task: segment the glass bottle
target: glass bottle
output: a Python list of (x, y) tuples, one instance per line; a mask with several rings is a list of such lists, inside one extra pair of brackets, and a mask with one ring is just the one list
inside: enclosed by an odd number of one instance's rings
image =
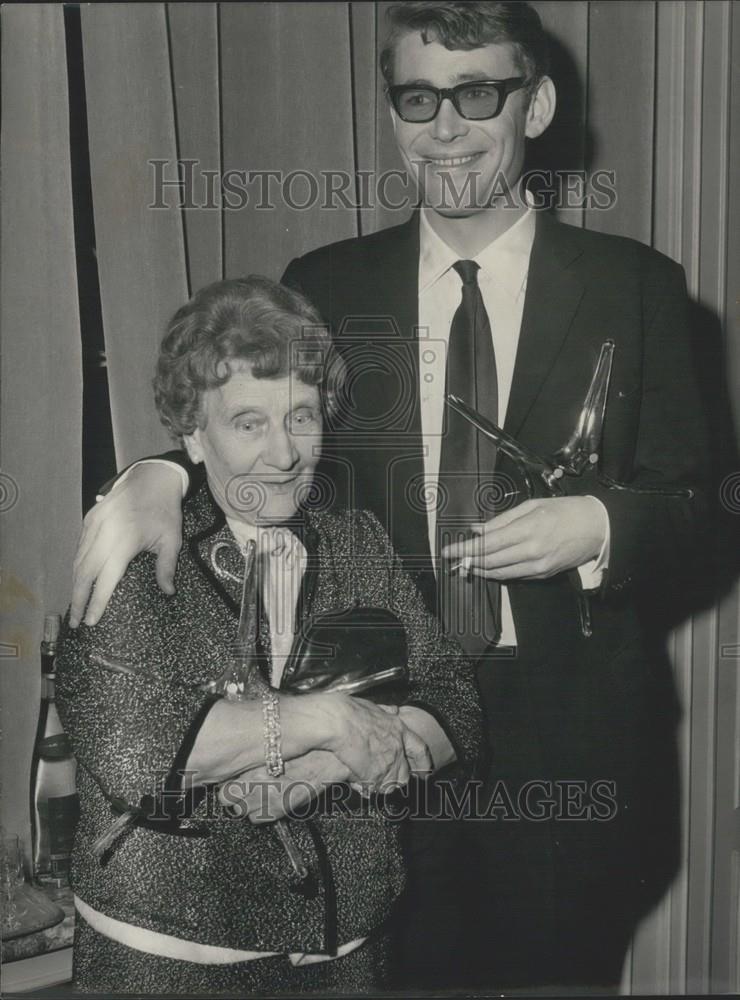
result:
[(31, 765), (31, 815), (33, 876), (39, 883), (60, 886), (69, 885), (69, 873), (74, 833), (79, 813), (79, 801), (76, 792), (76, 763), (68, 737), (63, 730), (55, 702), (55, 659), (61, 624), (61, 615), (46, 615), (44, 622), (44, 631), (41, 646), (41, 700), (39, 718)]

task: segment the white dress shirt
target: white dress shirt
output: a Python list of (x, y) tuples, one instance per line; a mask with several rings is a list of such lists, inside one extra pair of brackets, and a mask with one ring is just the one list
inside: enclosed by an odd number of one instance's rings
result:
[[(462, 281), (452, 265), (461, 258), (432, 228), (424, 208), (420, 210), (420, 252), (418, 278), (419, 354), (420, 398), (426, 484), (436, 486), (439, 477), (447, 350), (453, 317), (461, 301)], [(478, 283), (490, 323), (497, 368), (499, 412), (497, 423), (503, 427), (510, 395), (523, 313), (530, 257), (535, 235), (535, 214), (531, 207), (513, 225), (472, 259), (479, 265)], [(585, 590), (598, 587), (608, 563), (609, 523), (606, 508), (598, 499), (592, 498), (602, 508), (604, 519), (604, 541), (598, 557), (578, 568)], [(501, 586), (501, 645), (516, 646), (517, 640), (507, 587)], [(434, 504), (435, 489), (426, 489), (430, 552), (436, 567), (436, 512)]]

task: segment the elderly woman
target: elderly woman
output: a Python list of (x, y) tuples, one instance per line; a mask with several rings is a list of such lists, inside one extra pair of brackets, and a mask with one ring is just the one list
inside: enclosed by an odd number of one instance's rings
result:
[[(480, 719), (471, 668), (456, 646), (444, 638), (399, 564), (379, 523), (371, 513), (309, 509), (324, 420), (341, 388), (342, 363), (326, 364), (330, 345), (316, 313), (301, 295), (255, 276), (208, 286), (175, 314), (162, 345), (155, 382), (156, 403), (163, 422), (205, 468), (207, 481), (184, 505), (184, 542), (177, 567), (175, 596), (165, 596), (156, 585), (154, 555), (143, 553), (132, 562), (98, 625), (66, 631), (57, 668), (57, 699), (78, 760), (81, 813), (72, 864), (76, 900), (75, 977), (77, 989), (98, 992), (210, 993), (355, 991), (383, 987), (387, 960), (385, 922), (405, 883), (399, 827), (375, 791), (407, 782), (411, 774), (447, 767), (456, 778), (468, 773), (478, 751)], [(299, 636), (319, 617), (357, 605), (393, 611), (406, 629), (408, 686), (399, 708), (339, 692), (279, 693)], [(252, 538), (258, 545), (260, 571), (262, 693), (239, 701), (218, 695), (233, 657), (242, 599), (245, 549)], [(286, 829), (314, 884), (298, 883), (283, 841)], [(267, 801), (258, 791), (268, 777), (278, 792)], [(304, 817), (276, 823), (290, 806)]]

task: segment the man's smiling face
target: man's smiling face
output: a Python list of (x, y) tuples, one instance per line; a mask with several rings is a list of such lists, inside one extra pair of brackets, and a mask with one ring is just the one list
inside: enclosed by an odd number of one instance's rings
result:
[[(522, 89), (509, 94), (500, 115), (492, 119), (479, 121), (468, 120), (459, 115), (450, 100), (443, 101), (435, 118), (427, 123), (406, 123), (392, 110), (395, 135), (405, 165), (417, 181), (424, 203), (442, 215), (463, 216), (474, 214), (490, 204), (491, 193), (502, 192), (502, 184), (513, 190), (520, 176), (524, 160), (525, 137), (543, 131), (532, 120), (528, 89)], [(399, 39), (395, 48), (393, 66), (393, 84), (427, 84), (441, 89), (476, 80), (501, 80), (524, 75), (514, 58), (511, 45), (506, 43), (485, 45), (471, 50), (448, 49), (436, 41), (424, 42), (420, 33), (410, 32)], [(460, 206), (455, 205), (454, 192), (465, 193)]]

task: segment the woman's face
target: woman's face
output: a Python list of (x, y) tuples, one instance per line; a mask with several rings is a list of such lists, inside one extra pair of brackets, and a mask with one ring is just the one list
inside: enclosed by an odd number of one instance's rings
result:
[(227, 516), (254, 524), (283, 522), (293, 515), (310, 485), (320, 452), (322, 424), (319, 390), (316, 386), (306, 385), (294, 376), (254, 379), (247, 363), (230, 363), (231, 377), (222, 386), (204, 391), (201, 400), (201, 426), (184, 439), (191, 461), (204, 462), (209, 485), (214, 497)]

